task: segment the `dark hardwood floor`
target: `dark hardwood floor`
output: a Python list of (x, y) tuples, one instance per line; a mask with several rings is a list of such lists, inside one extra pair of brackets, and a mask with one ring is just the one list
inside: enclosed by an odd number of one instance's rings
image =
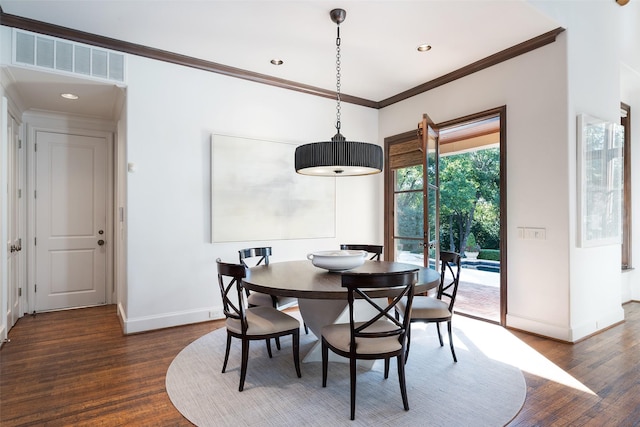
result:
[[(123, 336), (114, 305), (100, 307), (24, 316), (9, 333), (10, 341), (0, 351), (0, 425), (5, 426), (67, 426), (71, 425), (134, 426), (175, 426), (190, 425), (172, 405), (165, 391), (165, 374), (171, 362), (181, 349), (202, 335), (224, 325), (222, 320), (127, 336)], [(595, 392), (598, 396), (592, 396), (546, 379), (526, 373), (527, 395), (524, 407), (509, 426), (640, 426), (640, 303), (625, 304), (626, 322), (579, 343), (571, 345), (517, 332), (518, 337)]]

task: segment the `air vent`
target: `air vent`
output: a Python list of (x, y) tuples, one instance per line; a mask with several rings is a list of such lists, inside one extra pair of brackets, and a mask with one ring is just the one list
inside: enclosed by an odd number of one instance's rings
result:
[(125, 55), (121, 53), (42, 35), (14, 29), (13, 34), (13, 51), (12, 60), (15, 65), (25, 65), (43, 69), (53, 70), (101, 79), (114, 81), (123, 83), (125, 79)]

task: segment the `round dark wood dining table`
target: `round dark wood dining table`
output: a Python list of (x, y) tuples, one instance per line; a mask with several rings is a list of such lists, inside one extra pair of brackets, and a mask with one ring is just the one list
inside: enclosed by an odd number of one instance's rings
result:
[[(341, 286), (341, 273), (328, 271), (314, 266), (310, 260), (302, 260), (271, 263), (249, 268), (246, 277), (243, 281), (244, 286), (250, 290), (278, 296), (285, 296), (298, 298), (299, 309), (305, 323), (317, 337), (321, 336), (322, 326), (337, 322), (347, 305), (347, 290)], [(362, 266), (349, 270), (349, 272), (364, 274), (410, 271), (417, 268), (419, 272), (418, 282), (415, 287), (416, 294), (425, 292), (436, 287), (440, 280), (440, 274), (433, 269), (411, 264), (386, 261), (366, 261)], [(304, 361), (315, 361), (319, 355), (312, 350)], [(313, 357), (310, 353), (316, 353)]]

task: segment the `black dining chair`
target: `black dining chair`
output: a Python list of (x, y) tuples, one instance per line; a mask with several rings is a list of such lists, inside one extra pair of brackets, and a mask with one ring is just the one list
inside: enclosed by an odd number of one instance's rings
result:
[[(441, 271), (441, 277), (436, 296), (415, 296), (413, 303), (411, 315), (411, 323), (417, 322), (432, 323), (436, 323), (439, 341), (442, 347), (444, 344), (440, 329), (440, 323), (446, 320), (450, 347), (454, 362), (457, 362), (452, 336), (452, 319), (455, 301), (459, 285), (459, 281), (461, 268), (461, 258), (460, 254), (454, 252), (440, 251)], [(396, 310), (396, 317), (401, 316), (404, 301), (401, 301)], [(411, 332), (409, 330), (407, 344), (407, 360), (409, 351), (411, 338)]]
[(368, 252), (370, 255), (370, 260), (380, 260), (383, 249), (383, 245), (355, 244), (341, 244), (340, 247), (341, 250), (362, 250)]
[[(272, 306), (273, 308), (280, 309), (288, 308), (297, 304), (297, 299), (292, 297), (286, 297), (271, 295), (265, 293), (250, 291), (245, 287), (249, 307), (266, 306)], [(269, 265), (269, 258), (272, 254), (272, 247), (256, 247), (252, 248), (247, 248), (239, 250), (239, 262), (248, 268), (260, 265)], [(281, 350), (279, 339), (276, 339), (276, 349)], [(307, 331), (306, 324), (305, 331)]]
[[(248, 298), (248, 302), (249, 306), (271, 306), (280, 309), (289, 307), (297, 303), (297, 299), (290, 297), (280, 297), (259, 292), (252, 291), (252, 292), (245, 288)], [(239, 262), (248, 268), (260, 265), (269, 265), (269, 258), (272, 254), (272, 247), (257, 247), (255, 248), (248, 248), (239, 250)]]
[[(339, 355), (349, 359), (350, 367), (351, 420), (355, 420), (356, 376), (356, 361), (360, 359), (369, 360), (384, 359), (384, 378), (388, 379), (390, 358), (396, 357), (400, 388), (404, 409), (409, 410), (405, 376), (406, 339), (408, 330), (415, 285), (418, 279), (418, 268), (402, 272), (361, 274), (348, 272), (342, 274), (342, 286), (348, 290), (349, 323), (327, 325), (322, 328), (322, 387), (327, 386), (328, 354), (329, 349)], [(356, 321), (354, 302), (356, 298), (360, 301), (365, 301), (368, 309), (374, 313), (365, 321)], [(396, 319), (392, 314), (400, 301), (404, 301), (402, 320)]]
[[(295, 369), (298, 377), (301, 377), (299, 354), (299, 331), (300, 325), (298, 320), (270, 306), (247, 307), (246, 295), (243, 289), (242, 279), (246, 277), (246, 267), (241, 264), (224, 263), (218, 257), (217, 261), (218, 279), (226, 322), (227, 335), (226, 348), (222, 370), (225, 373), (229, 357), (232, 337), (240, 339), (242, 343), (242, 349), (239, 391), (243, 391), (247, 370), (250, 340), (266, 340), (269, 357), (272, 357), (269, 339), (278, 338), (288, 335), (292, 335), (292, 346)], [(234, 302), (232, 295), (236, 298)]]

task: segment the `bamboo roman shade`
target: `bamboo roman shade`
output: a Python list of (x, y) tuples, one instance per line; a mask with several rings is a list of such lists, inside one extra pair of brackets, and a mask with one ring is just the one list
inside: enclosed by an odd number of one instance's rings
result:
[(408, 141), (392, 144), (389, 148), (389, 168), (393, 170), (406, 167), (418, 165), (422, 165), (424, 155), (422, 149), (420, 139), (414, 139)]

